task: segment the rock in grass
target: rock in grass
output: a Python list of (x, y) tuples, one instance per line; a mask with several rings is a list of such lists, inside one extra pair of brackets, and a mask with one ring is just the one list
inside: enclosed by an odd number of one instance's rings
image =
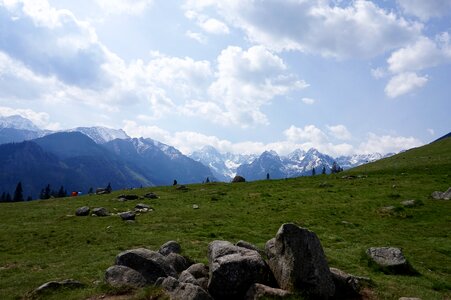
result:
[(269, 273), (268, 267), (263, 259), (257, 251), (235, 246), (231, 243), (226, 241), (212, 241), (208, 247), (208, 256), (210, 272), (210, 277), (208, 285), (208, 290), (215, 299), (242, 299), (252, 284), (257, 283), (265, 283), (268, 281)]
[(148, 199), (157, 199), (158, 197), (155, 193), (151, 192), (148, 193), (143, 196)]
[(78, 216), (88, 216), (90, 212), (90, 208), (86, 206), (82, 206), (84, 207), (80, 207), (76, 209), (75, 215)]
[(99, 208), (94, 208), (92, 211), (93, 215), (101, 217), (107, 216), (111, 215), (110, 214), (106, 208), (101, 207)]
[(236, 176), (232, 179), (232, 183), (245, 182), (246, 182), (245, 178), (241, 176), (238, 175)]
[(241, 240), (239, 241), (235, 244), (236, 246), (248, 249), (253, 250), (260, 252), (260, 249), (254, 245), (248, 242)]
[(78, 281), (71, 279), (65, 279), (67, 280), (57, 281), (51, 281), (43, 284), (33, 291), (32, 294), (39, 294), (50, 291), (62, 288), (67, 288), (71, 289), (84, 287), (85, 285), (82, 283)]
[(336, 291), (334, 297), (338, 299), (359, 299), (360, 291), (362, 287), (362, 283), (369, 283), (372, 281), (368, 278), (354, 276), (336, 268), (330, 268), (330, 269), (335, 286)]
[(323, 298), (325, 299), (334, 295), (335, 289), (331, 273), (329, 269), (325, 255), (320, 242), (315, 233), (304, 228), (299, 227), (294, 224), (283, 224), (277, 232), (276, 237), (267, 242), (266, 247), (266, 252), (269, 260), (268, 263), (278, 284), (281, 288), (292, 292), (301, 291), (314, 298)]
[(165, 257), (165, 261), (178, 273), (180, 273), (185, 270), (189, 267), (191, 263), (183, 256), (179, 254), (175, 253), (170, 253), (166, 256)]
[(133, 269), (137, 271), (145, 278), (147, 283), (150, 284), (154, 283), (160, 277), (177, 276), (177, 272), (167, 263), (164, 256), (157, 252), (142, 248), (137, 249), (127, 250), (117, 255), (116, 260), (116, 265), (121, 265), (126, 266)]
[(161, 254), (166, 256), (167, 255), (171, 253), (175, 253), (180, 254), (181, 252), (181, 247), (179, 243), (175, 241), (169, 241), (165, 243), (160, 247), (158, 252)]
[(287, 298), (291, 296), (291, 293), (285, 290), (270, 287), (262, 284), (256, 283), (251, 286), (246, 295), (246, 299), (248, 300), (269, 299), (283, 299)]
[(145, 286), (147, 281), (139, 272), (128, 267), (119, 265), (115, 265), (108, 268), (105, 273), (105, 281), (109, 284), (116, 287), (124, 286), (141, 287)]
[(372, 247), (367, 249), (366, 253), (371, 263), (386, 273), (395, 274), (414, 274), (416, 273), (407, 261), (403, 254), (402, 250), (400, 248), (390, 247)]
[(450, 200), (451, 198), (451, 186), (447, 191), (443, 192), (438, 191), (434, 191), (431, 196), (432, 196), (433, 199), (440, 200)]
[(123, 212), (118, 215), (122, 218), (121, 219), (125, 221), (130, 220), (135, 220), (136, 214), (134, 212), (128, 211), (127, 212)]
[(140, 203), (136, 205), (135, 208), (135, 209), (140, 210), (145, 209), (149, 210), (151, 207), (149, 205)]
[(127, 194), (121, 194), (123, 195), (119, 195), (118, 198), (121, 199), (130, 200), (134, 200), (139, 199), (139, 196), (134, 194), (130, 194), (126, 195)]
[(165, 277), (161, 283), (161, 287), (165, 289), (169, 294), (171, 299), (176, 300), (213, 300), (213, 298), (203, 289), (200, 286), (189, 283), (181, 282), (173, 277)]
[(406, 201), (402, 201), (401, 204), (402, 205), (405, 207), (413, 207), (417, 205), (417, 201), (413, 200), (404, 200)]

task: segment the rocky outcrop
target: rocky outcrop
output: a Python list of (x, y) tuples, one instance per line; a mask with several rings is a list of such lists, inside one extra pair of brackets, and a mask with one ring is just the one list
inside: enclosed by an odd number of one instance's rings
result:
[(121, 253), (117, 255), (116, 260), (116, 265), (121, 265), (126, 266), (135, 270), (141, 274), (145, 278), (146, 282), (150, 284), (155, 282), (159, 277), (177, 276), (177, 272), (167, 263), (164, 256), (157, 252), (153, 251), (143, 248), (137, 248), (139, 249), (128, 250)]
[(167, 277), (161, 281), (161, 287), (165, 289), (169, 293), (171, 300), (213, 300), (213, 298), (203, 289), (200, 286), (189, 283), (183, 282), (178, 281), (175, 277)]
[(315, 233), (292, 224), (283, 224), (277, 233), (275, 238), (267, 242), (266, 247), (266, 252), (269, 260), (268, 263), (279, 286), (283, 289), (290, 291), (300, 291), (315, 298), (321, 298), (326, 299), (334, 295), (335, 288), (325, 255), (319, 240)]
[(431, 195), (433, 199), (440, 200), (450, 200), (451, 198), (451, 186), (447, 191), (443, 192), (438, 191), (434, 191)]
[(367, 249), (366, 253), (369, 259), (370, 264), (374, 265), (381, 270), (386, 273), (395, 274), (415, 274), (416, 272), (410, 265), (405, 258), (401, 249), (393, 247), (372, 247)]
[(122, 220), (126, 221), (131, 220), (135, 220), (136, 214), (134, 212), (128, 211), (127, 212), (123, 212), (118, 215), (120, 216)]
[(355, 276), (347, 273), (339, 269), (335, 268), (330, 268), (330, 269), (335, 287), (335, 292), (334, 299), (359, 299), (361, 289), (366, 285), (370, 285), (372, 281), (368, 278)]
[(160, 247), (159, 252), (159, 253), (163, 255), (167, 255), (171, 253), (175, 253), (180, 254), (181, 252), (181, 247), (179, 243), (175, 241), (168, 241)]
[(270, 287), (262, 284), (256, 283), (251, 286), (246, 294), (246, 299), (248, 300), (269, 299), (284, 299), (289, 297), (293, 294), (285, 290)]
[(71, 279), (64, 279), (66, 280), (58, 281), (53, 281), (47, 282), (43, 284), (34, 290), (31, 294), (33, 295), (37, 295), (51, 291), (63, 288), (68, 289), (80, 288), (85, 286), (84, 284), (78, 281)]
[(246, 181), (244, 177), (238, 175), (236, 176), (232, 179), (232, 183), (244, 182)]
[(84, 207), (80, 207), (76, 209), (75, 215), (78, 216), (88, 216), (90, 212), (90, 208), (86, 206), (82, 206)]
[(105, 273), (105, 281), (111, 285), (116, 287), (120, 286), (124, 286), (141, 287), (145, 286), (147, 282), (145, 278), (140, 273), (135, 270), (128, 267), (119, 265), (115, 265), (108, 268)]
[(215, 299), (242, 299), (252, 284), (257, 283), (267, 283), (269, 275), (269, 270), (267, 265), (263, 259), (257, 251), (252, 250), (236, 246), (229, 242), (225, 241), (214, 241), (209, 244), (208, 251), (208, 256), (210, 273), (210, 277), (208, 285), (208, 290)]
[(101, 217), (109, 216), (110, 214), (106, 208), (101, 207), (99, 208), (94, 208), (92, 211), (92, 215), (96, 216)]

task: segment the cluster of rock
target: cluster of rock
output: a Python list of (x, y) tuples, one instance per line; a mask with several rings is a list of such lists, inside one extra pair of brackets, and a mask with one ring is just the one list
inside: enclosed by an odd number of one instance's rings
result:
[[(323, 250), (319, 240), (315, 233), (292, 224), (283, 224), (280, 228), (275, 237), (266, 243), (264, 255), (253, 245), (243, 241), (233, 244), (227, 241), (212, 241), (208, 247), (208, 266), (201, 263), (195, 263), (180, 254), (180, 245), (173, 240), (160, 247), (159, 251), (153, 251), (143, 248), (128, 250), (117, 255), (115, 265), (107, 269), (105, 275), (105, 281), (114, 286), (127, 285), (137, 287), (141, 287), (152, 284), (160, 286), (165, 289), (172, 299), (259, 299), (263, 297), (280, 298), (285, 298), (298, 293), (314, 299), (338, 299), (358, 297), (363, 283), (369, 279), (348, 274), (340, 270), (329, 267)], [(263, 259), (266, 254), (267, 260)]]
[(121, 217), (122, 220), (126, 221), (135, 220), (136, 215), (140, 213), (144, 213), (149, 212), (154, 210), (148, 205), (140, 203), (135, 206), (134, 211), (128, 211), (116, 213), (110, 213), (107, 209), (103, 207), (93, 208), (92, 210), (87, 206), (80, 207), (76, 209), (75, 214), (77, 216), (90, 216), (88, 215), (99, 217), (104, 217), (117, 215)]
[(443, 192), (438, 191), (434, 191), (431, 195), (433, 199), (438, 200), (450, 200), (451, 198), (451, 186), (447, 191)]

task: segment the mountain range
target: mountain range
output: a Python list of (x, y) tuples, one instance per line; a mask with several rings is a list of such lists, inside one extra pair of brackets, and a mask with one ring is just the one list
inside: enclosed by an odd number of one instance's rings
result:
[(246, 155), (220, 152), (212, 146), (207, 146), (186, 156), (172, 146), (147, 138), (131, 138), (121, 129), (113, 129), (102, 127), (80, 127), (64, 131), (56, 132), (41, 129), (27, 119), (20, 116), (0, 117), (0, 193), (4, 191), (11, 193), (21, 180), (25, 194), (36, 198), (44, 187), (49, 184), (55, 189), (63, 186), (70, 191), (86, 191), (90, 188), (105, 187), (109, 182), (114, 189), (158, 185), (171, 185), (175, 179), (180, 183), (189, 183), (204, 182), (208, 176), (210, 181), (223, 181), (228, 182), (237, 174), (249, 180), (265, 179), (268, 175), (273, 179), (311, 175), (314, 168), (318, 175), (325, 169), (326, 173), (330, 173), (334, 162), (344, 169), (350, 168), (388, 156), (380, 154), (345, 156), (334, 158), (313, 148), (306, 151), (298, 149), (285, 156), (279, 156), (275, 151), (266, 151), (259, 155), (255, 154)]

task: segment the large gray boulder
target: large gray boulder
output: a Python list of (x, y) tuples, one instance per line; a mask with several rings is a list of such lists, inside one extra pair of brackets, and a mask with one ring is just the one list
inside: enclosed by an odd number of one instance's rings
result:
[(127, 250), (117, 255), (116, 260), (116, 265), (121, 265), (126, 266), (135, 270), (141, 274), (146, 280), (148, 284), (154, 283), (159, 277), (176, 276), (177, 272), (173, 268), (172, 266), (167, 263), (164, 256), (157, 252), (142, 248)]
[(262, 284), (256, 283), (251, 286), (246, 295), (246, 300), (270, 299), (284, 299), (289, 297), (292, 295), (290, 292), (280, 289), (270, 287)]
[(265, 283), (268, 281), (269, 273), (268, 267), (260, 254), (256, 251), (236, 246), (229, 242), (225, 241), (212, 241), (208, 247), (208, 255), (210, 274), (208, 289), (209, 293), (216, 299), (238, 299), (243, 298), (251, 285), (255, 283)]
[(167, 291), (170, 296), (171, 300), (213, 300), (213, 298), (203, 289), (200, 286), (189, 283), (181, 282), (173, 277), (166, 277), (161, 283), (161, 287)]
[(171, 253), (175, 253), (180, 254), (181, 252), (181, 247), (179, 243), (175, 241), (168, 241), (160, 247), (159, 252), (161, 254), (166, 256), (167, 255)]
[(334, 297), (337, 299), (354, 299), (359, 298), (361, 289), (365, 285), (370, 285), (372, 281), (368, 278), (356, 276), (347, 273), (339, 269), (335, 268), (330, 268), (330, 269), (335, 286), (336, 289)]
[(208, 288), (209, 270), (207, 266), (201, 263), (197, 263), (192, 265), (182, 272), (179, 277), (179, 281), (184, 282), (191, 283), (197, 285), (198, 285), (204, 289), (204, 290), (208, 290)]
[(406, 259), (401, 249), (393, 247), (372, 247), (367, 249), (366, 253), (369, 259), (370, 264), (374, 265), (381, 270), (386, 273), (399, 274), (412, 274), (417, 273), (411, 266)]
[(189, 267), (191, 263), (183, 256), (179, 254), (175, 253), (171, 253), (166, 256), (164, 256), (164, 258), (167, 264), (171, 266), (177, 273), (180, 273), (185, 270)]
[(86, 206), (82, 206), (84, 207), (80, 207), (76, 209), (75, 215), (78, 216), (88, 216), (90, 212), (90, 208)]
[(451, 186), (447, 191), (443, 192), (438, 191), (434, 191), (431, 196), (432, 196), (433, 199), (440, 200), (450, 200), (451, 198)]
[(60, 289), (64, 288), (65, 289), (70, 289), (81, 288), (85, 286), (84, 284), (78, 281), (71, 279), (64, 279), (66, 280), (58, 281), (50, 281), (45, 283), (41, 285), (32, 292), (32, 295), (37, 295), (51, 291)]
[(283, 224), (278, 231), (275, 238), (267, 242), (266, 247), (266, 252), (269, 260), (268, 263), (278, 284), (282, 289), (290, 291), (301, 291), (315, 298), (326, 299), (334, 295), (335, 288), (325, 255), (319, 240), (315, 233), (294, 224)]
[(107, 209), (103, 207), (98, 207), (100, 208), (95, 208), (92, 210), (92, 214), (96, 216), (102, 217), (109, 216), (110, 214)]
[(117, 287), (124, 286), (141, 287), (145, 286), (147, 282), (143, 275), (137, 271), (128, 267), (120, 265), (116, 265), (108, 268), (105, 273), (105, 281), (111, 285)]

